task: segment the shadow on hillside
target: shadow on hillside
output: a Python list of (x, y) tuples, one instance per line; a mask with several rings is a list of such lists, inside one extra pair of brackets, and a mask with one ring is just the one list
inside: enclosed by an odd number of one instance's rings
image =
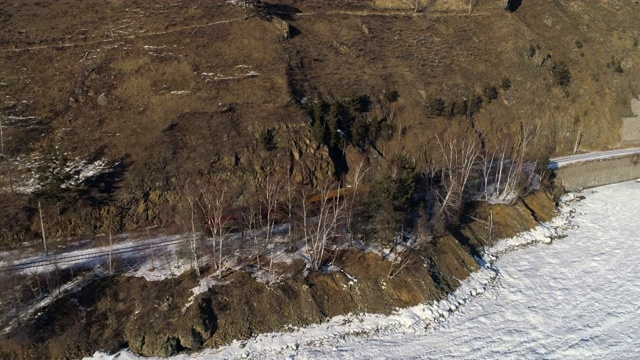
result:
[[(483, 255), (479, 249), (483, 244), (478, 243), (478, 241), (473, 239), (463, 232), (462, 229), (469, 231), (471, 236), (477, 238), (482, 238), (472, 227), (468, 226), (474, 222), (474, 220), (471, 216), (461, 216), (458, 224), (451, 226), (447, 226), (447, 231), (461, 244), (466, 248), (473, 257), (479, 258)], [(464, 204), (464, 209), (462, 210), (462, 214), (471, 214), (477, 206), (477, 204), (472, 202)]]
[(522, 0), (509, 0), (505, 8), (507, 10), (511, 12), (515, 12), (521, 5), (522, 4)]
[(349, 171), (349, 169), (346, 157), (346, 153), (342, 150), (336, 147), (330, 146), (328, 148), (329, 152), (329, 156), (331, 159), (334, 166), (334, 177), (337, 179), (342, 179)]
[(294, 16), (302, 11), (295, 7), (287, 5), (279, 4), (274, 4), (266, 2), (262, 2), (260, 5), (260, 12), (265, 15), (278, 18), (285, 21), (295, 21)]
[(82, 202), (95, 207), (103, 206), (109, 204), (112, 200), (115, 193), (119, 188), (119, 184), (122, 180), (130, 164), (130, 162), (126, 159), (122, 159), (113, 165), (106, 171), (101, 172), (87, 178), (83, 183), (81, 188), (77, 192), (78, 197)]

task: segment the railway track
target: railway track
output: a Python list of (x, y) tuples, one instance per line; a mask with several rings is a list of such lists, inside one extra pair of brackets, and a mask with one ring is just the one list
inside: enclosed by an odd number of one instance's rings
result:
[[(54, 267), (79, 262), (111, 257), (116, 257), (139, 252), (151, 251), (155, 248), (160, 248), (175, 245), (185, 244), (189, 241), (187, 237), (172, 237), (172, 238), (149, 241), (144, 241), (139, 243), (119, 244), (112, 246), (104, 246), (88, 249), (79, 250), (58, 254), (54, 254), (47, 256), (42, 255), (16, 260), (0, 259), (0, 273), (22, 271), (42, 267)], [(554, 170), (567, 165), (572, 164), (594, 161), (632, 155), (636, 154), (640, 155), (640, 148), (623, 149), (604, 151), (559, 157), (550, 159), (549, 169)], [(525, 167), (530, 167), (534, 164), (526, 164)]]
[(9, 262), (5, 260), (0, 265), (0, 272), (7, 272), (20, 271), (42, 267), (54, 267), (78, 262), (110, 257), (115, 257), (138, 252), (151, 251), (156, 248), (178, 245), (189, 242), (187, 238), (171, 238), (166, 239), (127, 245), (120, 244), (112, 247), (106, 246), (90, 249), (59, 254), (52, 254), (48, 256), (42, 255)]

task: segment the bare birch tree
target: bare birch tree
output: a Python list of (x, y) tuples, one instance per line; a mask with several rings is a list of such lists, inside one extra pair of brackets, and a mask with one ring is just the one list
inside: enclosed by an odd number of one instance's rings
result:
[(44, 226), (42, 211), (41, 203), (42, 202), (38, 201), (38, 207), (40, 223), (44, 249), (45, 257), (49, 255), (48, 254), (47, 244)]
[(317, 270), (321, 268), (330, 239), (337, 234), (339, 223), (344, 214), (345, 206), (345, 201), (341, 201), (340, 196), (334, 196), (336, 192), (332, 192), (330, 184), (327, 183), (322, 186), (320, 193), (316, 195), (317, 199), (313, 204), (305, 197), (303, 197), (301, 206), (302, 212), (301, 216), (302, 228), (304, 232), (305, 244), (305, 250), (312, 270)]
[(195, 200), (189, 196), (187, 200), (189, 204), (189, 216), (191, 228), (190, 247), (191, 253), (193, 257), (194, 265), (198, 277), (201, 275), (200, 270), (200, 266), (198, 256), (198, 250), (197, 246), (198, 242), (198, 234), (196, 230), (195, 219), (196, 214), (195, 207)]
[(526, 154), (531, 141), (536, 137), (538, 130), (536, 124), (526, 126), (522, 123), (520, 133), (518, 139), (514, 145), (510, 163), (508, 165), (509, 169), (506, 180), (498, 198), (511, 202), (515, 201), (518, 195), (521, 195), (525, 187), (529, 185), (537, 160), (531, 162), (531, 164), (527, 164)]
[(147, 239), (149, 246), (151, 254), (151, 268), (154, 272), (156, 268), (155, 263), (155, 254), (154, 243), (151, 238), (149, 230), (149, 228), (147, 228)]
[(582, 132), (583, 130), (581, 125), (577, 130), (576, 139), (574, 145), (573, 152), (574, 156), (577, 152), (579, 148), (581, 139), (582, 139)]
[(517, 138), (513, 141), (507, 139), (498, 146), (492, 150), (485, 149), (483, 156), (483, 172), (485, 199), (495, 198), (497, 201), (511, 203), (517, 200), (531, 183), (534, 176), (537, 163), (537, 159), (533, 159), (526, 157), (531, 144), (538, 134), (538, 128), (537, 124), (532, 124), (525, 126), (523, 123)]
[(482, 226), (486, 232), (486, 237), (479, 233), (481, 232), (476, 232), (476, 235), (484, 242), (483, 246), (487, 247), (493, 245), (494, 239), (494, 233), (493, 235), (494, 230), (493, 211), (489, 211), (489, 217), (486, 221), (472, 216), (468, 215), (470, 218), (482, 225)]
[(495, 163), (495, 159), (496, 153), (498, 149), (496, 148), (491, 149), (487, 146), (485, 146), (482, 155), (480, 156), (481, 160), (482, 178), (483, 181), (482, 186), (482, 193), (484, 196), (484, 200), (488, 201), (491, 194), (488, 186), (493, 185), (492, 180), (493, 180), (492, 175), (494, 172)]
[(259, 207), (252, 204), (244, 211), (242, 213), (243, 239), (245, 243), (252, 243), (253, 247), (251, 259), (255, 259), (257, 267), (261, 266), (260, 265), (260, 255), (261, 251), (259, 248), (259, 243), (256, 238), (257, 238), (256, 233), (258, 226), (258, 222), (260, 214)]
[(197, 275), (200, 276), (200, 266), (198, 254), (198, 248), (197, 248), (199, 233), (196, 228), (196, 212), (197, 192), (193, 186), (188, 186), (185, 190), (186, 195), (187, 208), (179, 212), (174, 214), (175, 220), (184, 230), (188, 235), (192, 266), (195, 270)]
[(345, 196), (345, 200), (344, 198), (346, 208), (345, 219), (345, 225), (346, 229), (349, 233), (349, 245), (351, 245), (353, 239), (352, 228), (354, 212), (356, 211), (355, 206), (357, 199), (358, 194), (358, 190), (360, 190), (364, 177), (366, 174), (368, 169), (364, 169), (364, 161), (361, 161), (355, 171), (350, 196)]
[(394, 259), (389, 256), (390, 267), (387, 275), (389, 279), (393, 279), (396, 276), (401, 273), (404, 269), (415, 261), (412, 257), (412, 250), (410, 246), (402, 246), (402, 248), (396, 251)]
[(212, 181), (202, 186), (200, 190), (201, 198), (202, 199), (199, 203), (204, 216), (207, 227), (210, 233), (214, 266), (217, 270), (222, 270), (224, 257), (223, 245), (225, 240), (231, 231), (233, 223), (238, 219), (233, 219), (233, 214), (225, 213), (228, 209), (229, 200), (228, 199), (228, 187), (223, 181)]
[(109, 242), (108, 261), (108, 268), (109, 274), (113, 274), (114, 272), (114, 265), (112, 256), (113, 248), (112, 228), (110, 224), (109, 226), (108, 235)]
[(4, 137), (3, 130), (2, 115), (0, 115), (0, 160), (4, 160), (5, 155), (4, 146)]
[(295, 224), (294, 219), (294, 211), (295, 203), (297, 195), (296, 187), (293, 182), (293, 179), (291, 175), (286, 177), (285, 189), (284, 189), (286, 197), (285, 199), (286, 203), (287, 221), (288, 231), (288, 235), (289, 251), (294, 252), (296, 249)]
[(274, 279), (274, 268), (273, 268), (275, 252), (275, 247), (272, 243), (273, 239), (272, 238), (276, 220), (279, 217), (277, 213), (281, 194), (283, 188), (283, 184), (280, 178), (276, 177), (267, 177), (264, 184), (260, 195), (261, 199), (261, 203), (264, 207), (264, 215), (260, 218), (263, 222), (262, 225), (264, 232), (264, 249), (272, 248), (272, 250), (269, 256), (269, 277), (271, 281)]
[(439, 195), (441, 205), (440, 210), (440, 214), (445, 213), (449, 216), (453, 215), (452, 210), (459, 208), (465, 199), (464, 199), (467, 183), (477, 163), (477, 159), (480, 153), (479, 141), (475, 138), (457, 137), (450, 137), (443, 141), (437, 136), (437, 141), (440, 147), (442, 159), (441, 174), (443, 193)]
[[(5, 146), (3, 124), (3, 118), (0, 114), (0, 161), (4, 161), (7, 156), (5, 152)], [(11, 160), (2, 165), (6, 167), (6, 173), (8, 174), (10, 191), (13, 193), (14, 192), (13, 179), (13, 169), (11, 169)]]

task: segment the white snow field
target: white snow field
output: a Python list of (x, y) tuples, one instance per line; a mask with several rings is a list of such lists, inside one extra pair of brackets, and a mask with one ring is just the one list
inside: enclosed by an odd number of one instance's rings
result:
[[(323, 324), (281, 333), (267, 334), (222, 348), (189, 355), (179, 355), (172, 359), (228, 359), (241, 358), (264, 359), (579, 359), (640, 359), (640, 182), (632, 181), (584, 191), (585, 200), (565, 202), (562, 216), (552, 224), (543, 225), (531, 232), (512, 239), (505, 240), (489, 251), (484, 268), (463, 282), (459, 290), (440, 303), (400, 310), (392, 316), (369, 315), (337, 317)], [(127, 350), (114, 355), (96, 353), (91, 359), (139, 359)], [(559, 230), (568, 236), (557, 238)], [(568, 218), (572, 228), (566, 228)]]

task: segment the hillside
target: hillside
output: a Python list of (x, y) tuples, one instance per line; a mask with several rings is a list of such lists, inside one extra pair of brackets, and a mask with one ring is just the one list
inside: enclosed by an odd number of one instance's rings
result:
[[(640, 93), (638, 85), (640, 57), (637, 1), (517, 1), (508, 12), (501, 1), (474, 1), (471, 8), (453, 1), (421, 1), (416, 12), (412, 1), (297, 1), (263, 2), (259, 9), (248, 9), (228, 1), (31, 1), (3, 1), (0, 11), (0, 85), (3, 144), (0, 179), (3, 243), (11, 243), (39, 237), (37, 199), (42, 200), (46, 226), (54, 237), (90, 235), (110, 227), (117, 231), (174, 223), (170, 209), (183, 201), (185, 183), (216, 179), (234, 187), (234, 206), (245, 204), (265, 178), (289, 173), (297, 183), (316, 187), (325, 179), (337, 178), (350, 185), (353, 168), (363, 161), (371, 168), (371, 181), (394, 153), (403, 153), (426, 164), (441, 157), (436, 140), (452, 135), (477, 138), (486, 147), (517, 139), (525, 130), (536, 134), (526, 156), (542, 160), (550, 155), (621, 146), (621, 117), (630, 115), (629, 100)], [(341, 153), (316, 142), (307, 108), (310, 101), (343, 102), (360, 98), (358, 117), (383, 124), (372, 146), (347, 146)]]
[[(166, 355), (221, 345), (287, 326), (314, 324), (343, 313), (389, 313), (394, 309), (442, 299), (482, 265), (478, 257), (498, 239), (513, 236), (553, 217), (559, 191), (546, 165), (550, 156), (627, 146), (630, 134), (621, 134), (623, 117), (633, 122), (631, 100), (640, 94), (640, 31), (637, 0), (568, 1), (340, 0), (225, 1), (131, 0), (0, 0), (0, 275), (9, 290), (0, 295), (1, 358), (72, 358), (126, 347), (142, 355)], [(159, 282), (130, 276), (146, 267), (159, 273), (163, 265), (171, 276)]]

